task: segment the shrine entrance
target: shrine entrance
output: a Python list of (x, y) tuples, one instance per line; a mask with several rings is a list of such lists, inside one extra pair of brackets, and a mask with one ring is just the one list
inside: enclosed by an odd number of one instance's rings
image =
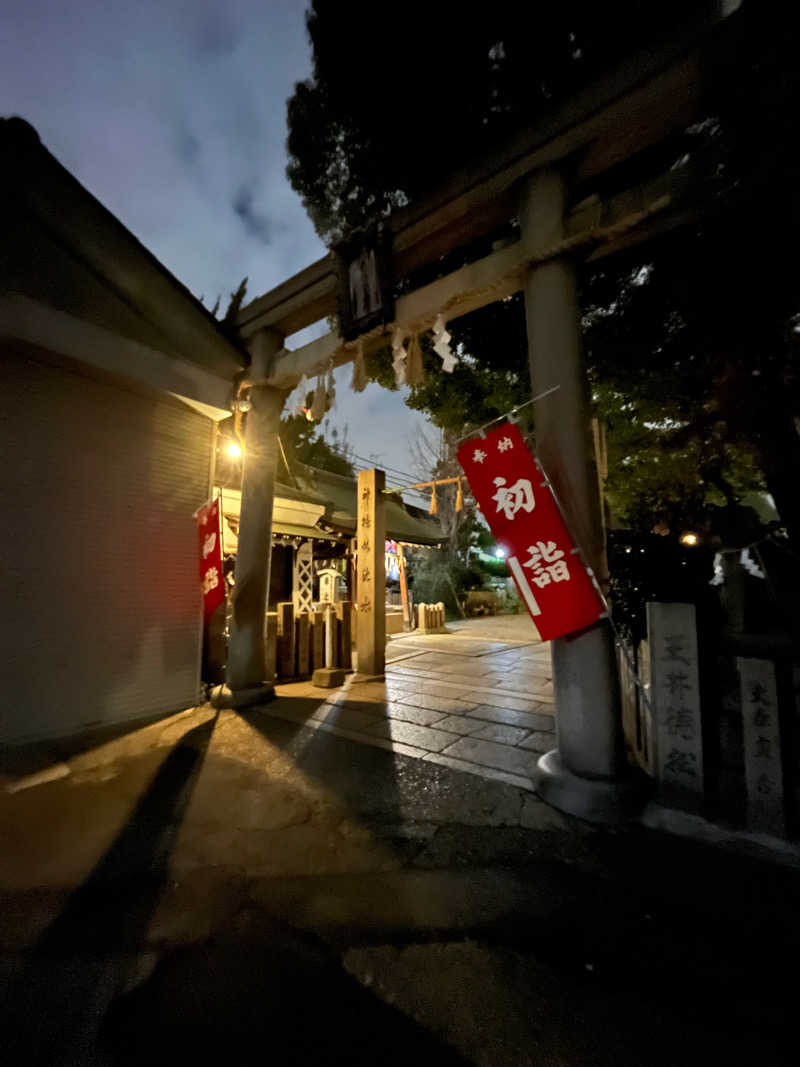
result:
[[(698, 216), (700, 208), (687, 171), (659, 148), (703, 114), (704, 66), (725, 42), (729, 19), (717, 9), (659, 49), (635, 57), (453, 179), (444, 190), (385, 219), (241, 310), (238, 324), (251, 352), (251, 366), (238, 394), (249, 405), (239, 541), (227, 687), (223, 699), (237, 707), (266, 697), (262, 633), (278, 440), (279, 419), (286, 397), (303, 380), (353, 362), (355, 390), (364, 385), (364, 356), (391, 344), (396, 372), (408, 381), (418, 372), (418, 337), (430, 329), (446, 374), (458, 356), (448, 348), (447, 322), (521, 290), (524, 295), (537, 454), (561, 503), (569, 531), (586, 564), (603, 583), (606, 573), (598, 482), (595, 469), (577, 290), (577, 267), (650, 240)], [(568, 812), (600, 821), (624, 817), (638, 801), (624, 757), (614, 645), (608, 622), (600, 621), (576, 634), (553, 641), (552, 651), (557, 723), (557, 745), (538, 761), (536, 787), (541, 797)], [(367, 604), (358, 617), (359, 673), (371, 679), (383, 675), (384, 620), (373, 583), (383, 568), (384, 537), (377, 508), (372, 512), (370, 536), (358, 540), (359, 595)], [(498, 232), (507, 234), (491, 253), (429, 283), (398, 295), (398, 285), (419, 270)], [(293, 351), (285, 349), (284, 338), (331, 314), (337, 314), (339, 329)], [(373, 471), (361, 489), (373, 502), (384, 489), (381, 472)], [(509, 223), (515, 220), (516, 240), (508, 240)]]

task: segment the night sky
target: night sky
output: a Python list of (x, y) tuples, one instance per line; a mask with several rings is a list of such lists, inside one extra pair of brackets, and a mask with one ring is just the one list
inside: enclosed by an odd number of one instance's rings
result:
[[(242, 277), (248, 276), (248, 300), (259, 296), (326, 252), (285, 176), (286, 102), (296, 81), (309, 76), (311, 63), (301, 0), (89, 0), (4, 0), (0, 6), (0, 115), (19, 115), (35, 125), (46, 147), (186, 285), (210, 307), (220, 294), (222, 311)], [(358, 397), (349, 391), (350, 368), (337, 371), (337, 404), (329, 419), (341, 429), (346, 423), (357, 453), (405, 471), (412, 470), (407, 441), (424, 420), (405, 409), (399, 397), (373, 385)], [(289, 342), (290, 347), (326, 330), (324, 324)]]

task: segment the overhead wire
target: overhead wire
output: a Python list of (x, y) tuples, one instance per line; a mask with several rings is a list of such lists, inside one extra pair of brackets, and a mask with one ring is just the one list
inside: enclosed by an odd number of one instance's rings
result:
[(345, 458), (370, 465), (366, 467), (355, 467), (357, 472), (373, 469), (376, 465), (387, 472), (394, 476), (392, 480), (404, 479), (397, 484), (389, 488), (412, 492), (427, 499), (426, 495), (423, 491), (412, 488), (416, 481), (415, 477), (407, 472), (382, 464), (363, 456), (358, 455), (353, 452), (347, 452)]

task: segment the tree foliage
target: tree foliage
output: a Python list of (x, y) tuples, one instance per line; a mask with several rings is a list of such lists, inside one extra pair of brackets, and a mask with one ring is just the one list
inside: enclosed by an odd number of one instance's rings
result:
[[(731, 504), (752, 488), (768, 487), (795, 542), (800, 538), (800, 501), (794, 484), (800, 464), (798, 354), (800, 295), (794, 264), (800, 221), (800, 149), (795, 127), (800, 107), (797, 18), (785, 10), (747, 0), (736, 17), (743, 27), (734, 51), (706, 73), (711, 92), (706, 117), (674, 141), (674, 163), (689, 168), (702, 214), (673, 236), (581, 272), (586, 348), (594, 409), (608, 429), (609, 497), (618, 520), (645, 532), (660, 518), (672, 525), (694, 522), (710, 501)], [(359, 0), (350, 5), (314, 0), (307, 18), (315, 68), (289, 101), (289, 175), (322, 236), (328, 241), (421, 195), (511, 130), (547, 111), (613, 63), (697, 13), (697, 3), (534, 4), (495, 3), (474, 20), (462, 18), (462, 4), (424, 5), (412, 0), (401, 13)], [(464, 356), (452, 376), (441, 374), (438, 360), (425, 345), (426, 382), (411, 390), (409, 403), (454, 432), (486, 421), (530, 396), (522, 300), (518, 296), (480, 310), (449, 325)], [(386, 352), (370, 358), (368, 372), (391, 389), (394, 381)], [(451, 260), (432, 269), (453, 269)]]
[(354, 468), (348, 457), (347, 430), (340, 435), (335, 427), (331, 431), (331, 443), (326, 439), (315, 423), (311, 422), (303, 415), (293, 416), (289, 415), (281, 419), (280, 437), (290, 466), (295, 462), (345, 476), (352, 477), (355, 473)]
[[(302, 416), (287, 415), (281, 419), (279, 438), (283, 451), (278, 463), (277, 478), (284, 484), (292, 484), (299, 463), (348, 477), (355, 477), (354, 468), (348, 457), (347, 429), (341, 435), (335, 429), (331, 431), (332, 442), (328, 442), (317, 426)], [(229, 488), (241, 488), (242, 462), (240, 457), (233, 457), (228, 454), (227, 446), (235, 441), (234, 420), (232, 416), (220, 423), (220, 437), (215, 475), (219, 485)]]
[(366, 0), (312, 0), (306, 19), (314, 63), (312, 77), (298, 84), (288, 103), (288, 174), (323, 239), (330, 241), (436, 186), (456, 169), (483, 154), (503, 135), (534, 119), (645, 41), (652, 41), (666, 27), (697, 8), (697, 0), (678, 0), (655, 6), (646, 0), (616, 0), (612, 5), (566, 0), (558, 4), (498, 0), (474, 18), (466, 16), (463, 0), (408, 0), (399, 8)]

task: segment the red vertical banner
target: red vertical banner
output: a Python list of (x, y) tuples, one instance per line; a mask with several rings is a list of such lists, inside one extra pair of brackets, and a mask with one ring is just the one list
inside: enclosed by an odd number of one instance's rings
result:
[(507, 566), (543, 640), (550, 640), (586, 628), (605, 614), (604, 605), (569, 535), (551, 490), (516, 425), (506, 424), (482, 437), (471, 438), (459, 447), (458, 456), (478, 505), (499, 545), (505, 550)]
[(208, 619), (225, 599), (225, 587), (223, 575), (221, 545), (220, 520), (220, 503), (217, 499), (203, 507), (196, 513), (199, 549), (199, 571), (204, 603), (204, 618)]

